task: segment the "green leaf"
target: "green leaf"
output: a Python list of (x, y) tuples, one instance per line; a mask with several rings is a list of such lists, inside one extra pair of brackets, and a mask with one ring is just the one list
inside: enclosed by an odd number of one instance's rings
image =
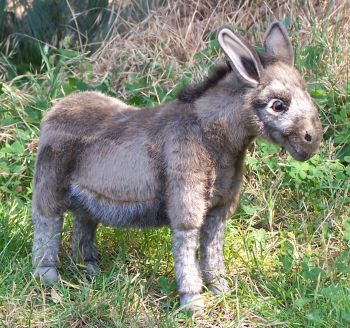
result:
[(350, 322), (350, 312), (346, 312), (341, 314), (343, 315), (341, 316), (344, 321), (349, 322)]
[(344, 230), (343, 239), (345, 241), (350, 241), (350, 219), (348, 218), (343, 221)]
[(322, 315), (320, 310), (316, 310), (309, 312), (306, 316), (308, 320), (312, 321), (316, 323), (318, 323), (318, 324), (323, 322), (323, 315)]
[(309, 302), (310, 304), (310, 299), (308, 298), (299, 298), (301, 299), (297, 299), (294, 301), (294, 305), (297, 307), (301, 308), (308, 304)]
[(16, 141), (11, 144), (11, 145), (7, 147), (7, 152), (13, 154), (23, 154), (25, 150), (24, 146), (17, 140)]
[(287, 273), (292, 271), (294, 259), (292, 258), (294, 257), (288, 254), (283, 254), (279, 256), (279, 259), (283, 266), (283, 272)]
[(157, 281), (158, 284), (164, 294), (169, 295), (170, 293), (176, 289), (176, 285), (175, 281), (170, 282), (166, 277), (162, 276), (158, 278)]
[(344, 88), (347, 94), (350, 95), (350, 79), (348, 80), (347, 80), (344, 86)]
[(339, 292), (340, 292), (339, 288), (333, 284), (330, 285), (330, 286), (322, 288), (321, 286), (320, 291), (320, 293), (327, 298), (332, 300), (337, 298), (339, 296)]
[(266, 239), (266, 231), (263, 229), (256, 229), (258, 230), (254, 230), (252, 234), (253, 235), (255, 240), (259, 243), (263, 243)]
[(322, 88), (311, 88), (308, 90), (311, 96), (315, 98), (321, 98), (325, 96), (327, 91)]
[(71, 58), (75, 58), (80, 56), (80, 53), (77, 51), (76, 51), (69, 49), (63, 49), (61, 48), (57, 50), (59, 54), (63, 56), (64, 57)]
[(256, 205), (246, 205), (242, 204), (241, 207), (244, 212), (248, 215), (251, 216), (258, 212), (262, 210), (262, 208), (260, 206)]
[(318, 267), (315, 267), (308, 271), (304, 271), (303, 274), (302, 274), (305, 279), (315, 281), (317, 280), (319, 276), (324, 276), (325, 274), (324, 270)]
[(83, 91), (89, 90), (89, 86), (83, 81), (74, 77), (68, 77), (69, 85), (76, 89), (76, 90)]

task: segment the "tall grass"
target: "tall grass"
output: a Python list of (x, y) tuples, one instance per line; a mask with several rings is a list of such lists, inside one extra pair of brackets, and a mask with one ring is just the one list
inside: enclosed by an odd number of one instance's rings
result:
[[(325, 2), (317, 6), (310, 2), (306, 6), (286, 0), (277, 8), (263, 4), (250, 6), (248, 2), (221, 2), (217, 5), (205, 0), (188, 4), (178, 2), (176, 6), (163, 7), (139, 24), (130, 26), (130, 32), (121, 35), (112, 33), (111, 39), (91, 58), (80, 52), (64, 49), (49, 52), (45, 47), (41, 48), (41, 69), (16, 76), (12, 75), (16, 68), (3, 58), (0, 67), (8, 67), (3, 73), (0, 92), (1, 129), (0, 134), (0, 327), (174, 327), (190, 326), (203, 327), (346, 327), (350, 325), (350, 221), (349, 80), (349, 44), (346, 36), (350, 29), (349, 8), (344, 0), (331, 5)], [(247, 36), (258, 43), (268, 20), (277, 16), (289, 23), (296, 54), (296, 64), (308, 81), (310, 93), (319, 108), (325, 133), (320, 153), (304, 164), (297, 162), (278, 148), (258, 140), (249, 151), (245, 168), (244, 182), (239, 210), (229, 221), (225, 234), (225, 260), (231, 292), (218, 298), (205, 293), (207, 307), (203, 314), (192, 317), (180, 314), (174, 279), (170, 232), (167, 228), (146, 231), (100, 228), (97, 237), (100, 254), (101, 274), (91, 282), (86, 280), (83, 268), (70, 262), (71, 217), (65, 218), (60, 266), (61, 283), (51, 288), (43, 288), (31, 275), (31, 180), (41, 117), (54, 101), (72, 92), (83, 90), (99, 90), (140, 106), (152, 105), (172, 99), (177, 89), (191, 79), (200, 79), (220, 55), (212, 31), (225, 22), (247, 29)], [(177, 57), (178, 46), (186, 55)], [(178, 33), (175, 26), (188, 28)], [(186, 7), (185, 16), (176, 13)]]

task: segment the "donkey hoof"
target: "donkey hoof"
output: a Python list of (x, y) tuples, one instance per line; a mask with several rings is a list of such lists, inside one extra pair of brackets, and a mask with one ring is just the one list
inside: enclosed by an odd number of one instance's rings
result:
[(180, 303), (182, 310), (180, 311), (185, 312), (190, 311), (194, 312), (198, 312), (202, 310), (204, 306), (204, 301), (203, 297), (199, 294), (184, 294), (180, 296)]
[(213, 282), (209, 283), (207, 287), (208, 287), (208, 290), (212, 292), (214, 295), (218, 295), (222, 294), (227, 293), (230, 291), (230, 288), (226, 280), (224, 279), (220, 279), (220, 280)]
[(86, 267), (86, 278), (90, 281), (92, 281), (93, 277), (99, 274), (100, 270), (96, 262), (87, 262), (85, 263)]
[(34, 276), (38, 279), (44, 284), (42, 285), (51, 285), (58, 282), (58, 273), (56, 268), (54, 267), (38, 267), (34, 272)]

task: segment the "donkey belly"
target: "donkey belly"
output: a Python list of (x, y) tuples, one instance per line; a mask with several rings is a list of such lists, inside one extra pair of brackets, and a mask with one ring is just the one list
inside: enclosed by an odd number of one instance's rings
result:
[(112, 227), (136, 227), (140, 228), (153, 227), (159, 227), (168, 224), (168, 221), (164, 207), (163, 201), (159, 199), (154, 199), (138, 201), (120, 201), (108, 198), (100, 195), (95, 192), (84, 189), (76, 185), (72, 185), (69, 190), (71, 209), (73, 210), (83, 210), (93, 219), (105, 225)]
[(128, 140), (120, 140), (113, 142), (103, 139), (92, 144), (83, 151), (75, 169), (71, 176), (69, 195), (72, 209), (81, 208), (98, 221), (108, 226), (123, 227), (157, 227), (167, 223), (164, 202), (164, 183), (160, 177), (160, 172), (157, 168), (156, 162), (150, 158), (145, 143), (145, 136), (140, 132)]

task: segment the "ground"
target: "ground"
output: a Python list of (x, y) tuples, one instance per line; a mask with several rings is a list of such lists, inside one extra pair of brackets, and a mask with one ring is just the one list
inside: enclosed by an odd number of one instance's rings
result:
[[(52, 52), (42, 46), (42, 67), (19, 76), (6, 58), (1, 57), (0, 126), (0, 326), (9, 327), (245, 327), (350, 327), (350, 124), (349, 45), (350, 25), (350, 9), (347, 1), (301, 3), (290, 1), (256, 3), (195, 1), (187, 5), (180, 1), (151, 13), (142, 23), (128, 25), (129, 32), (123, 35), (115, 30), (91, 57), (84, 50), (58, 49)], [(171, 100), (181, 85), (192, 79), (199, 80), (222, 55), (214, 38), (216, 27), (228, 24), (259, 46), (269, 22), (277, 18), (282, 20), (290, 30), (295, 52), (296, 65), (307, 81), (309, 91), (319, 109), (324, 131), (324, 139), (319, 153), (306, 163), (297, 162), (278, 148), (258, 140), (249, 150), (246, 162), (240, 205), (236, 214), (229, 220), (225, 234), (225, 262), (231, 291), (218, 298), (206, 291), (206, 308), (203, 313), (192, 317), (180, 312), (173, 271), (169, 228), (147, 231), (100, 228), (97, 236), (102, 273), (91, 282), (87, 281), (82, 267), (70, 263), (71, 217), (66, 215), (59, 269), (62, 283), (50, 288), (44, 288), (31, 276), (31, 183), (41, 117), (54, 101), (72, 92), (80, 90), (99, 90), (140, 107)]]

